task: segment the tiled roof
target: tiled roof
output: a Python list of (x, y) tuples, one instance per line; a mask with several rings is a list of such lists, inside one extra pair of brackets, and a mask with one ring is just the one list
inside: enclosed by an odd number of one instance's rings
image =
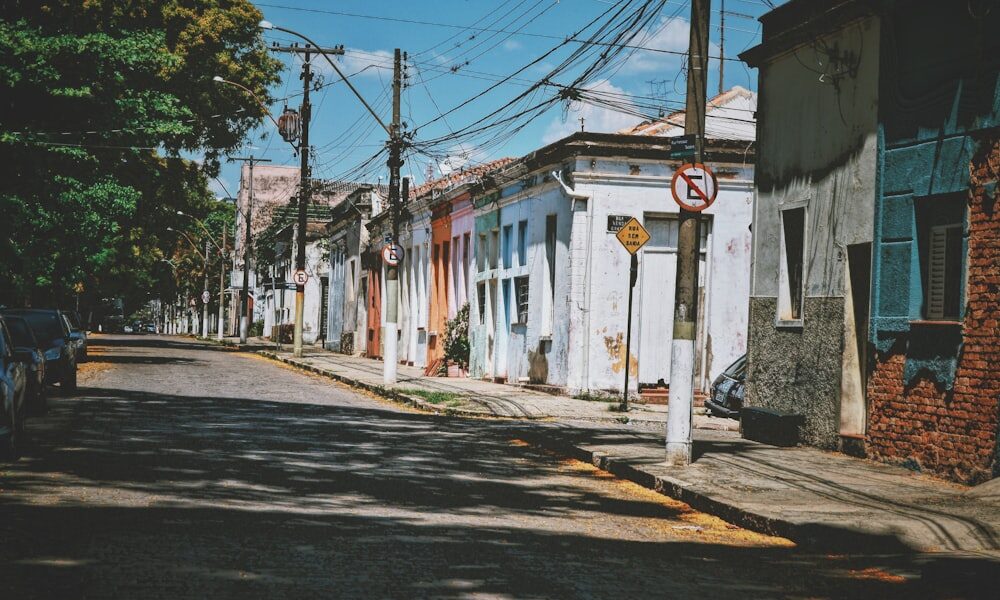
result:
[(414, 199), (427, 194), (435, 190), (445, 190), (477, 180), (482, 176), (492, 171), (506, 166), (515, 161), (515, 158), (502, 158), (454, 172), (440, 178), (430, 181), (410, 190), (410, 199)]
[[(712, 98), (707, 102), (706, 113), (706, 137), (753, 139), (755, 130), (753, 112), (756, 107), (756, 93), (740, 86), (735, 86), (729, 90)], [(644, 121), (634, 126), (616, 131), (620, 134), (652, 136), (668, 136), (683, 135), (686, 110), (679, 110), (658, 119)], [(737, 109), (732, 105), (741, 102), (745, 103), (753, 109)]]

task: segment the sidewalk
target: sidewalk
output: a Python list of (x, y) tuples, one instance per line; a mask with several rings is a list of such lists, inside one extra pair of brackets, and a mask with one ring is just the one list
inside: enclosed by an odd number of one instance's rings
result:
[(533, 421), (518, 427), (518, 435), (532, 444), (595, 464), (603, 469), (752, 530), (783, 536), (802, 544), (840, 550), (861, 548), (891, 551), (947, 552), (975, 564), (984, 561), (988, 570), (1000, 572), (1000, 494), (995, 481), (977, 489), (953, 484), (896, 467), (807, 447), (778, 448), (743, 439), (734, 431), (735, 421), (696, 415), (694, 463), (686, 468), (665, 466), (662, 433), (666, 412), (663, 406), (638, 405), (626, 415), (608, 410), (617, 404), (547, 395), (518, 387), (469, 379), (423, 377), (421, 368), (399, 366), (399, 384), (387, 388), (382, 382), (382, 362), (309, 348), (301, 359), (292, 358), (290, 352), (277, 352), (264, 340), (252, 340), (247, 349), (431, 411), (462, 416), (496, 416)]
[[(256, 351), (271, 358), (309, 370), (378, 394), (398, 399), (426, 410), (460, 416), (481, 417), (503, 417), (519, 419), (550, 419), (582, 421), (607, 424), (628, 423), (633, 427), (661, 431), (666, 421), (666, 406), (632, 403), (627, 414), (618, 411), (618, 401), (583, 400), (565, 396), (556, 396), (514, 385), (500, 384), (469, 378), (424, 377), (422, 368), (398, 365), (397, 385), (385, 386), (383, 382), (383, 362), (371, 359), (344, 355), (312, 347), (304, 348), (303, 358), (294, 359), (286, 344), (281, 351), (274, 351), (274, 344), (259, 338), (251, 338), (241, 349)], [(695, 428), (738, 431), (738, 423), (733, 420), (702, 415), (695, 415)], [(234, 339), (227, 338), (226, 345), (238, 345)]]

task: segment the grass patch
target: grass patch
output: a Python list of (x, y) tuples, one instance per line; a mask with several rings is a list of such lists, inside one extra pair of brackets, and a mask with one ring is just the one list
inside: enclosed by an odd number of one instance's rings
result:
[(401, 389), (400, 392), (408, 395), (417, 396), (432, 404), (445, 404), (450, 407), (458, 406), (462, 403), (460, 394), (450, 392), (432, 391), (417, 389)]

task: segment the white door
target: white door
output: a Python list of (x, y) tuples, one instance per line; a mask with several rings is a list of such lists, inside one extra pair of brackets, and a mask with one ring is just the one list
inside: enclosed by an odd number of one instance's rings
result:
[(649, 241), (640, 252), (640, 282), (637, 291), (640, 301), (638, 336), (639, 340), (639, 384), (656, 384), (660, 379), (669, 384), (676, 265), (676, 254), (678, 223), (675, 218), (646, 218), (644, 225), (651, 237)]

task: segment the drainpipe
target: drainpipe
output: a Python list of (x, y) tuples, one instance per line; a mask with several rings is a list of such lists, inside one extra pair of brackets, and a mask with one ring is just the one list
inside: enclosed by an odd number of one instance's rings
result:
[[(589, 389), (589, 371), (591, 346), (590, 342), (591, 310), (592, 275), (593, 231), (593, 204), (590, 200), (592, 195), (577, 192), (568, 186), (563, 179), (561, 171), (552, 171), (552, 176), (560, 185), (564, 193), (571, 199), (588, 201), (586, 222), (587, 230), (586, 269), (584, 305), (583, 309), (584, 313), (584, 358), (582, 385), (582, 389)], [(626, 368), (628, 368), (628, 357), (626, 357)]]

